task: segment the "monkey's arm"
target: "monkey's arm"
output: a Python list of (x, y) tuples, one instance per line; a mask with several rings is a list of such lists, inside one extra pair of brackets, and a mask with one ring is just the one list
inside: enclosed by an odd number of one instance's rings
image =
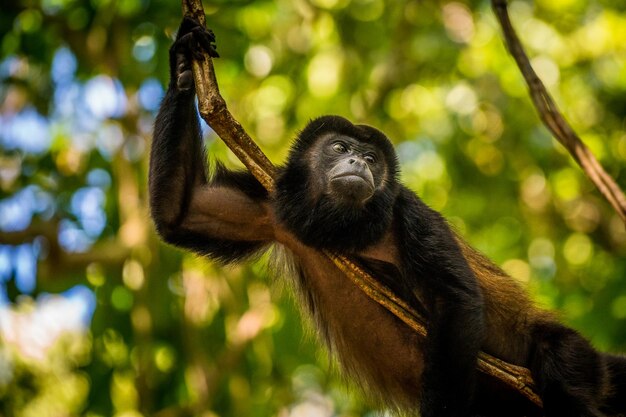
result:
[(477, 280), (462, 254), (447, 224), (440, 214), (428, 207), (409, 191), (404, 188), (399, 199), (402, 207), (400, 220), (401, 246), (405, 278), (420, 292), (420, 296), (426, 301), (429, 316), (425, 352), (426, 356), (420, 410), (423, 417), (461, 416), (470, 405), (476, 372), (477, 356), (483, 340), (484, 330), (484, 310), (481, 290)]
[(267, 194), (259, 183), (249, 173), (228, 171), (220, 165), (211, 179), (207, 178), (207, 168), (194, 99), (193, 79), (189, 64), (192, 53), (199, 48), (212, 48), (210, 32), (199, 32), (197, 24), (186, 19), (181, 26), (175, 42), (170, 51), (171, 82), (156, 119), (149, 172), (149, 185), (152, 215), (158, 231), (166, 241), (226, 261), (236, 260), (250, 255), (262, 247), (273, 235), (273, 228), (266, 208)]

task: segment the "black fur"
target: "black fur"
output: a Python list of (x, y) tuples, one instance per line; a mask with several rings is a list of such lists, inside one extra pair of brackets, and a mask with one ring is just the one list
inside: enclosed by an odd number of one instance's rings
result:
[(415, 290), (421, 290), (425, 297), (430, 315), (428, 323), (428, 340), (426, 346), (426, 365), (423, 377), (423, 389), (421, 411), (422, 416), (464, 416), (470, 405), (473, 394), (476, 362), (485, 331), (482, 296), (477, 280), (460, 251), (450, 229), (439, 213), (426, 206), (414, 193), (403, 187), (394, 209), (394, 217), (397, 221), (397, 232), (402, 243), (400, 247), (405, 278)]
[(608, 384), (602, 356), (595, 351), (585, 339), (572, 329), (553, 323), (535, 325), (533, 334), (534, 348), (531, 354), (530, 369), (539, 390), (542, 394), (544, 410), (547, 416), (601, 416), (599, 409), (604, 387)]
[[(356, 125), (338, 116), (324, 116), (310, 122), (296, 139), (285, 166), (279, 169), (275, 193), (270, 196), (249, 172), (230, 171), (218, 163), (209, 177), (201, 139), (188, 60), (201, 48), (216, 56), (213, 33), (201, 31), (196, 23), (187, 19), (183, 23), (170, 53), (171, 76), (170, 85), (157, 118), (151, 155), (150, 180), (151, 207), (157, 230), (166, 241), (223, 262), (240, 261), (259, 253), (269, 245), (269, 241), (232, 239), (227, 226), (210, 235), (185, 222), (194, 190), (200, 187), (220, 187), (240, 191), (254, 203), (270, 203), (279, 224), (295, 235), (300, 242), (316, 249), (328, 249), (352, 255), (362, 266), (428, 319), (428, 336), (424, 346), (425, 363), (421, 379), (421, 393), (411, 391), (415, 385), (407, 383), (406, 391), (419, 400), (422, 417), (448, 417), (465, 416), (477, 409), (484, 415), (526, 415), (525, 408), (503, 409), (507, 405), (501, 397), (491, 395), (483, 374), (479, 391), (475, 392), (477, 354), (487, 338), (484, 299), (502, 296), (487, 293), (467, 261), (472, 260), (487, 274), (499, 276), (502, 272), (482, 257), (461, 247), (444, 219), (398, 181), (398, 164), (392, 144), (381, 132), (369, 126)], [(528, 352), (528, 357), (516, 357), (515, 363), (530, 368), (544, 403), (544, 412), (547, 417), (616, 415), (626, 413), (626, 358), (599, 354), (576, 332), (539, 313), (520, 311), (506, 311), (513, 316), (527, 317), (528, 322), (516, 327), (523, 335), (511, 334), (509, 338), (525, 345), (519, 352)], [(333, 194), (320, 191), (319, 179), (333, 167), (314, 164), (318, 156), (312, 149), (327, 135), (343, 135), (375, 146), (383, 155), (384, 173), (377, 172), (375, 193), (361, 205), (339, 204)], [(381, 242), (391, 232), (399, 261), (396, 265), (363, 256), (364, 251)], [(515, 305), (516, 300), (498, 298), (495, 302)], [(489, 328), (490, 333), (506, 331), (498, 328)], [(329, 334), (327, 326), (319, 332)]]

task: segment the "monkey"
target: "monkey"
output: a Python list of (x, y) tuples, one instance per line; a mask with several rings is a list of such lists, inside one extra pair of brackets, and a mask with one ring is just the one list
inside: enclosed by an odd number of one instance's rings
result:
[[(432, 209), (399, 181), (399, 165), (392, 142), (377, 128), (351, 122), (341, 116), (322, 116), (310, 121), (296, 137), (284, 165), (278, 168), (275, 190), (270, 193), (247, 171), (229, 170), (219, 163), (209, 168), (201, 137), (190, 61), (205, 51), (216, 58), (215, 35), (189, 18), (184, 18), (170, 51), (170, 83), (155, 121), (149, 171), (151, 213), (156, 229), (164, 241), (225, 264), (248, 261), (276, 245), (285, 248), (294, 273), (292, 279), (304, 311), (311, 316), (321, 340), (338, 361), (346, 375), (387, 408), (402, 414), (430, 417), (538, 415), (536, 411), (519, 410), (500, 398), (493, 384), (485, 383), (476, 370), (477, 356), (481, 350), (510, 363), (530, 369), (543, 403), (544, 416), (605, 416), (626, 413), (626, 358), (597, 352), (578, 332), (560, 323), (552, 314), (535, 306), (520, 285), (497, 266), (458, 237), (440, 213)], [(348, 255), (423, 316), (427, 323), (427, 338), (423, 338), (359, 289), (323, 253), (327, 250)]]

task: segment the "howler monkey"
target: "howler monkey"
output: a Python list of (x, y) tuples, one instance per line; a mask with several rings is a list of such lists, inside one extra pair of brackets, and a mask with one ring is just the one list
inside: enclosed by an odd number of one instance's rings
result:
[[(489, 414), (489, 407), (499, 401), (482, 383), (475, 384), (477, 355), (481, 349), (510, 363), (530, 368), (548, 416), (603, 416), (626, 412), (626, 359), (596, 352), (577, 332), (558, 323), (551, 315), (534, 307), (522, 290), (506, 274), (456, 237), (440, 214), (423, 203), (415, 194), (398, 182), (398, 165), (394, 149), (383, 133), (369, 126), (355, 125), (339, 116), (323, 116), (312, 121), (300, 132), (283, 167), (279, 168), (275, 191), (270, 196), (249, 172), (229, 170), (217, 163), (210, 176), (201, 140), (189, 60), (201, 49), (216, 57), (213, 34), (186, 17), (170, 50), (171, 80), (156, 120), (149, 173), (152, 217), (163, 240), (225, 263), (247, 260), (273, 244), (284, 245), (294, 262), (295, 282), (305, 308), (313, 317), (322, 339), (339, 360), (345, 372), (388, 407), (410, 414), (420, 412), (423, 417), (465, 416), (476, 413)], [(348, 254), (424, 316), (428, 323), (428, 337), (423, 341), (409, 327), (364, 294), (321, 253), (322, 248)], [(492, 412), (496, 415), (515, 415), (517, 410), (504, 408)]]

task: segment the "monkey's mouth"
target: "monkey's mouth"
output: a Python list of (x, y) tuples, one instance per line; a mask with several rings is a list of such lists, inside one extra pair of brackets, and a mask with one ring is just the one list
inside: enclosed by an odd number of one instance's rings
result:
[(354, 173), (344, 173), (333, 177), (330, 182), (334, 183), (337, 182), (342, 183), (347, 186), (365, 186), (373, 191), (373, 185), (369, 179), (361, 175)]
[(349, 173), (342, 173), (335, 176), (330, 180), (332, 181), (344, 178), (352, 178), (359, 179), (367, 183), (369, 183), (369, 182), (363, 175), (355, 173)]
[(359, 202), (363, 202), (371, 197), (374, 192), (374, 187), (370, 180), (356, 173), (342, 173), (332, 178), (330, 182), (333, 193), (340, 198)]

